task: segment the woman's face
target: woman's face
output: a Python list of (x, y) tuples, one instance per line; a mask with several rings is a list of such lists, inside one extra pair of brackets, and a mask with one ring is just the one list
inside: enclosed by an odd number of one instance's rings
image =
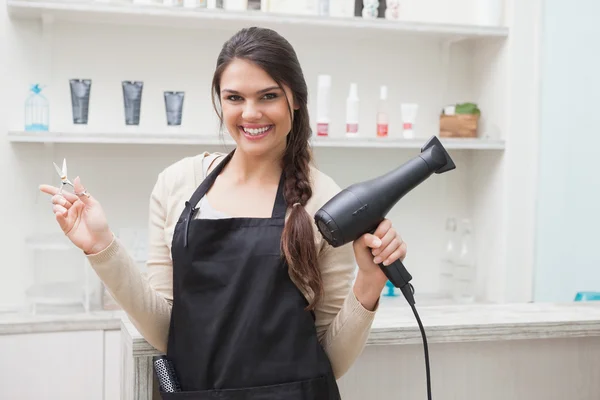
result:
[[(292, 127), (289, 107), (296, 108), (294, 104), (291, 90), (284, 85), (285, 94), (278, 86), (276, 82), (262, 69), (251, 62), (235, 58), (223, 71), (220, 82), (220, 95), (224, 124), (237, 144), (238, 151), (254, 156), (278, 153), (283, 154), (286, 146), (286, 139)], [(288, 106), (285, 93), (290, 102)]]

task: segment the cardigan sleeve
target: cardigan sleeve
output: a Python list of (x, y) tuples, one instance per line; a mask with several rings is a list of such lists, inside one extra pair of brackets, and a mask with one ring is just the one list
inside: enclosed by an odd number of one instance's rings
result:
[(158, 177), (150, 197), (148, 235), (149, 239), (148, 259), (147, 263), (148, 275), (144, 276), (127, 251), (117, 238), (113, 238), (113, 242), (101, 252), (87, 256), (90, 264), (115, 300), (127, 314), (133, 324), (144, 338), (154, 347), (161, 352), (166, 352), (172, 301), (172, 263), (170, 255), (170, 250), (166, 242), (164, 232), (167, 190), (163, 172)]

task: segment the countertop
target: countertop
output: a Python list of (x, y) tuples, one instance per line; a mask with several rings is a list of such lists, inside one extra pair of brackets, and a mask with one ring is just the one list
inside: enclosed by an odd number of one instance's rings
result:
[[(558, 304), (552, 303), (477, 304), (457, 305), (417, 305), (417, 311), (424, 326), (428, 343), (487, 341), (575, 337), (588, 336), (600, 336), (600, 302), (571, 302)], [(406, 304), (403, 298), (388, 299), (379, 310), (374, 321), (368, 344), (407, 344), (422, 343), (421, 335), (413, 312)]]
[[(591, 336), (600, 336), (600, 302), (574, 302), (561, 304), (543, 303), (440, 305), (433, 302), (417, 304), (417, 310), (423, 323), (429, 343), (551, 338), (557, 338)], [(123, 311), (100, 311), (87, 314), (65, 315), (30, 315), (12, 314), (0, 315), (0, 334), (17, 334), (85, 330), (115, 330), (122, 329), (138, 349), (149, 346), (133, 326)], [(393, 298), (383, 297), (374, 321), (368, 344), (421, 344), (422, 340), (414, 314), (403, 298), (399, 297)]]
[(122, 310), (116, 311), (96, 311), (87, 313), (69, 314), (47, 315), (42, 314), (36, 315), (15, 313), (5, 314), (0, 314), (0, 335), (7, 334), (19, 334), (53, 332), (91, 330), (117, 330), (121, 328), (121, 319), (127, 319), (126, 315)]

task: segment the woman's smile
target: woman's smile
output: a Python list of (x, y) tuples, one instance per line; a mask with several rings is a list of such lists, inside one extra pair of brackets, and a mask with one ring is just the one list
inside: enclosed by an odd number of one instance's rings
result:
[(246, 124), (238, 126), (241, 132), (247, 139), (252, 140), (258, 140), (266, 137), (269, 133), (273, 131), (274, 125), (258, 124)]

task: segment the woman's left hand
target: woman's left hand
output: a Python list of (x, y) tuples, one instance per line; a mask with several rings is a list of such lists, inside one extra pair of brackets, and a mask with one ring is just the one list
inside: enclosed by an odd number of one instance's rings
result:
[(407, 251), (407, 247), (405, 243), (392, 225), (390, 220), (384, 219), (378, 226), (373, 235), (369, 233), (363, 235), (358, 239), (353, 242), (354, 253), (359, 267), (359, 273), (376, 287), (382, 290), (387, 280), (387, 278), (381, 269), (378, 264), (381, 263), (388, 265), (399, 259), (403, 261), (406, 256)]

